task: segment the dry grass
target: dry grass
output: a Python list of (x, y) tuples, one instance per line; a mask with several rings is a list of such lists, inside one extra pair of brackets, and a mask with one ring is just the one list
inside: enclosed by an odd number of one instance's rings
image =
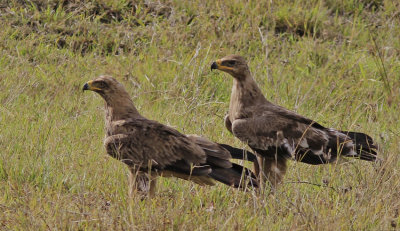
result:
[[(399, 117), (400, 82), (399, 78), (400, 28), (400, 4), (394, 0), (294, 0), (289, 3), (278, 1), (163, 1), (63, 0), (9, 0), (0, 2), (0, 150), (0, 229), (13, 230), (223, 230), (382, 230), (399, 229), (400, 190), (399, 153), (400, 128)], [(252, 72), (268, 99), (316, 120), (326, 126), (369, 133), (380, 145), (383, 162), (379, 165), (355, 160), (340, 164), (312, 166), (292, 162), (284, 183), (275, 194), (261, 198), (220, 185), (213, 187), (202, 187), (176, 179), (162, 179), (158, 184), (158, 194), (153, 200), (127, 199), (127, 170), (124, 165), (105, 155), (102, 140), (104, 136), (102, 100), (94, 94), (81, 94), (82, 83), (101, 74), (113, 75), (125, 84), (139, 109), (145, 116), (175, 127), (182, 132), (201, 134), (213, 140), (245, 147), (225, 130), (222, 118), (227, 110), (231, 84), (230, 76), (209, 70), (211, 61), (231, 53), (241, 54), (248, 58)]]

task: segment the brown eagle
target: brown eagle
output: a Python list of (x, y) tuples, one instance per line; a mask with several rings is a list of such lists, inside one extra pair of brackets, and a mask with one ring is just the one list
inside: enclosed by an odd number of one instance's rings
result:
[(233, 85), (228, 113), (225, 117), (226, 128), (236, 137), (250, 146), (257, 154), (260, 169), (256, 169), (256, 174), (258, 174), (261, 182), (269, 181), (275, 187), (281, 181), (286, 170), (286, 159), (292, 159), (314, 165), (330, 163), (335, 161), (339, 157), (353, 157), (373, 162), (377, 157), (377, 147), (370, 136), (362, 133), (336, 130), (331, 128), (326, 128), (316, 122), (270, 102), (266, 99), (252, 77), (245, 59), (237, 55), (229, 55), (212, 63), (211, 70), (216, 69), (229, 73), (233, 78)]
[[(131, 172), (130, 183), (130, 192), (136, 191), (148, 191), (150, 195), (154, 194), (155, 186), (154, 182), (156, 176), (172, 176), (192, 181), (201, 185), (215, 185), (215, 180), (234, 187), (245, 187), (249, 185), (257, 187), (257, 183), (251, 171), (237, 164), (230, 162), (231, 154), (238, 158), (243, 158), (244, 151), (224, 144), (221, 145), (210, 141), (203, 137), (192, 135), (185, 135), (170, 127), (144, 117), (138, 112), (123, 85), (110, 76), (101, 76), (96, 79), (88, 82), (83, 86), (83, 90), (90, 90), (99, 94), (105, 101), (105, 118), (106, 136), (104, 143), (107, 153), (129, 166)], [(247, 153), (251, 161), (253, 154)]]

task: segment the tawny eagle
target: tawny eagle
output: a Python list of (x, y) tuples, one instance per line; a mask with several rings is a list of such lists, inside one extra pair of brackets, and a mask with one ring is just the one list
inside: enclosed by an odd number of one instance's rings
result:
[[(244, 151), (225, 144), (221, 145), (210, 141), (206, 138), (194, 135), (185, 135), (170, 127), (153, 120), (146, 119), (137, 110), (124, 86), (115, 79), (109, 76), (101, 76), (96, 79), (88, 82), (83, 86), (83, 90), (90, 90), (99, 94), (105, 101), (105, 117), (106, 137), (103, 143), (108, 154), (129, 166), (132, 176), (138, 175), (139, 179), (135, 179), (137, 184), (132, 184), (130, 192), (148, 183), (145, 174), (149, 173), (152, 182), (149, 186), (150, 195), (154, 193), (154, 176), (173, 176), (192, 181), (202, 185), (214, 185), (215, 180), (234, 187), (243, 187), (249, 184), (257, 187), (257, 183), (250, 170), (231, 162), (231, 153), (236, 157), (243, 157)], [(251, 158), (253, 154), (247, 154)]]
[(212, 63), (211, 70), (216, 69), (229, 73), (233, 78), (233, 85), (228, 113), (225, 117), (226, 128), (236, 137), (250, 146), (257, 154), (259, 161), (259, 169), (255, 169), (262, 182), (269, 180), (273, 187), (281, 181), (286, 169), (286, 159), (292, 159), (314, 165), (334, 162), (339, 157), (353, 157), (373, 162), (377, 157), (377, 147), (370, 136), (358, 132), (340, 131), (330, 128), (326, 128), (318, 123), (268, 101), (264, 96), (251, 74), (246, 61), (243, 57), (236, 55), (229, 55)]

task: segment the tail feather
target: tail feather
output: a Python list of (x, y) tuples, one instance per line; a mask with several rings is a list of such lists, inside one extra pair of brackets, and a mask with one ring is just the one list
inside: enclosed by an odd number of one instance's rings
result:
[(176, 177), (185, 180), (191, 181), (197, 184), (202, 185), (207, 185), (211, 186), (215, 185), (216, 181), (211, 177), (207, 174), (203, 175), (194, 174), (190, 174), (174, 171), (168, 170), (164, 170), (160, 172), (160, 175), (164, 177)]
[(349, 137), (350, 137), (354, 144), (356, 149), (357, 157), (358, 157), (363, 160), (370, 161), (375, 161), (377, 158), (377, 150), (378, 148), (371, 137), (363, 133), (346, 131), (339, 131), (344, 134), (345, 134)]
[(256, 155), (251, 152), (248, 151), (243, 149), (236, 148), (226, 144), (223, 144), (219, 143), (219, 145), (223, 147), (230, 152), (231, 155), (233, 159), (245, 160), (253, 162), (257, 161)]
[(257, 187), (259, 186), (255, 176), (252, 171), (240, 165), (233, 163), (232, 164), (232, 168), (213, 168), (211, 173), (208, 175), (210, 176), (214, 179), (218, 181), (227, 185), (232, 186), (236, 188)]
[(207, 175), (212, 171), (212, 167), (209, 165), (197, 165), (193, 166), (189, 165), (186, 161), (182, 160), (179, 160), (175, 162), (174, 165), (167, 166), (162, 170), (165, 171), (165, 170), (183, 174), (195, 176), (202, 176)]

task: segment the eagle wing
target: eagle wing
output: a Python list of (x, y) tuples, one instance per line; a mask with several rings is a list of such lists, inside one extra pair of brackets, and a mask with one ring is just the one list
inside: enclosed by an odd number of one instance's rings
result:
[(328, 129), (317, 123), (281, 107), (273, 105), (266, 107), (250, 108), (248, 117), (237, 119), (232, 122), (232, 130), (234, 135), (242, 141), (247, 143), (254, 150), (261, 155), (272, 155), (277, 154), (311, 164), (319, 164), (331, 162), (335, 160), (339, 150), (348, 155), (356, 155), (353, 149), (353, 144), (350, 138), (344, 134), (332, 129)]
[(224, 119), (225, 125), (225, 126), (230, 133), (234, 133), (232, 131), (232, 123), (230, 119), (229, 114), (227, 114)]
[(144, 119), (139, 119), (119, 121), (113, 123), (115, 134), (107, 137), (104, 143), (108, 154), (118, 159), (131, 166), (140, 166), (145, 169), (150, 163), (153, 168), (161, 170), (165, 168), (183, 168), (187, 169), (187, 166), (205, 163), (206, 159), (206, 155), (202, 148), (193, 142), (186, 136), (172, 128), (161, 124), (155, 121)]

